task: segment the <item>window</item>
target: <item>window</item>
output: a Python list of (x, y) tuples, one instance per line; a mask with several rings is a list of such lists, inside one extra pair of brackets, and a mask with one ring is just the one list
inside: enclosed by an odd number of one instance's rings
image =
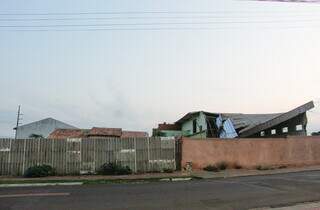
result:
[(265, 131), (261, 131), (260, 134), (260, 136), (263, 136), (261, 137), (265, 136)]
[(283, 129), (282, 127), (282, 132), (284, 133), (288, 133), (288, 127), (284, 127)]
[(276, 129), (272, 129), (271, 132), (272, 135), (275, 135), (276, 133)]
[(301, 124), (300, 125), (296, 125), (296, 131), (300, 131), (304, 129), (303, 128)]
[(197, 133), (197, 120), (195, 120), (197, 119), (193, 120), (193, 134), (196, 133)]

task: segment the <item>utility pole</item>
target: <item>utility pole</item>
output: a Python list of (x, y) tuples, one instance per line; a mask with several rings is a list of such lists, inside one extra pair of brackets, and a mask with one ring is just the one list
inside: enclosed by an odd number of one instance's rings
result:
[(20, 124), (21, 119), (22, 121), (21, 114), (22, 116), (21, 111), (21, 106), (19, 105), (18, 109), (17, 118), (15, 132), (15, 139), (17, 139), (18, 128)]

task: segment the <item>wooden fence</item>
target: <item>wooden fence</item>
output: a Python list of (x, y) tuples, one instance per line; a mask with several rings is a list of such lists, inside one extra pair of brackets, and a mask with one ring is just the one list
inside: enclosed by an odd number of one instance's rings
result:
[(26, 169), (32, 166), (43, 164), (47, 164), (52, 166), (56, 169), (58, 174), (63, 175), (94, 173), (105, 163), (113, 162), (118, 163), (124, 166), (129, 166), (135, 172), (143, 172), (160, 171), (164, 169), (169, 169), (176, 170), (176, 165), (175, 158), (176, 154), (175, 147), (175, 140), (170, 139), (164, 140), (157, 138), (128, 138), (124, 139), (114, 138), (106, 138), (98, 139), (65, 139), (61, 140), (55, 139), (0, 139), (0, 175), (22, 175)]

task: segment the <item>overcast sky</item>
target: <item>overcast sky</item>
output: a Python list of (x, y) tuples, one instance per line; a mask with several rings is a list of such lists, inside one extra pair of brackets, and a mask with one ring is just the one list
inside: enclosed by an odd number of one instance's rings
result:
[[(319, 57), (320, 43), (320, 5), (315, 4), (220, 0), (182, 0), (140, 1), (126, 0), (79, 0), (75, 1), (57, 0), (53, 1), (31, 0), (26, 1), (10, 0), (2, 0), (0, 4), (0, 67), (0, 136), (12, 136), (18, 104), (22, 104), (23, 124), (48, 117), (52, 117), (81, 128), (89, 128), (94, 126), (109, 127), (121, 127), (125, 129), (150, 131), (161, 121), (174, 122), (188, 112), (198, 110), (217, 112), (266, 113), (287, 111), (311, 100), (315, 100), (318, 106), (320, 97), (319, 85), (320, 73), (320, 61)], [(184, 23), (179, 25), (131, 26), (110, 26), (106, 28), (139, 28), (144, 30), (61, 31), (51, 31), (58, 28), (40, 28), (48, 31), (13, 31), (35, 28), (2, 27), (6, 26), (68, 24), (116, 24), (155, 23)], [(4, 19), (71, 18), (75, 15), (7, 15), (26, 13), (77, 13), (81, 12), (157, 12), (152, 13), (100, 15), (102, 14), (79, 15), (75, 18), (136, 17), (146, 17), (141, 19), (58, 20), (10, 21)], [(317, 106), (314, 112), (309, 113), (309, 131), (320, 130), (320, 110)], [(145, 30), (146, 28), (188, 28), (188, 30)], [(75, 28), (83, 30), (98, 28), (84, 26)], [(195, 18), (195, 16), (217, 16), (208, 18)], [(194, 25), (185, 24), (191, 22), (197, 23)], [(203, 28), (197, 30), (189, 27)], [(180, 12), (196, 12), (186, 14)], [(166, 17), (179, 17), (170, 19)]]

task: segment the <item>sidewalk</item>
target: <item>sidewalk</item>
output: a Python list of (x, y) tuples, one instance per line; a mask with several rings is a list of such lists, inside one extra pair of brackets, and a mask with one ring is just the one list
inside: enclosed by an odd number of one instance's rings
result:
[(188, 172), (160, 173), (139, 174), (116, 176), (87, 175), (77, 176), (58, 176), (38, 178), (31, 178), (0, 176), (0, 186), (4, 184), (35, 183), (48, 183), (77, 182), (81, 182), (85, 184), (96, 184), (126, 182), (132, 182), (155, 181), (179, 181), (195, 179), (214, 179), (236, 177), (246, 176), (267, 175), (296, 172), (320, 170), (320, 166), (307, 166), (309, 167), (291, 168), (280, 169), (264, 170), (258, 170), (236, 169), (229, 169), (224, 171), (216, 172), (211, 172), (199, 170)]
[(138, 174), (128, 175), (114, 176), (92, 175), (67, 176), (56, 176), (48, 177), (34, 178), (14, 177), (4, 176), (0, 176), (0, 184), (7, 184), (28, 183), (41, 183), (76, 182), (82, 182), (86, 184), (95, 183), (100, 183), (123, 182), (146, 181), (158, 181), (170, 179), (177, 179), (190, 178), (191, 175), (189, 173), (179, 172), (175, 172), (173, 173), (158, 173)]
[(236, 177), (247, 176), (264, 175), (268, 175), (286, 173), (298, 172), (307, 171), (312, 171), (319, 170), (320, 172), (320, 166), (305, 166), (307, 167), (291, 168), (278, 169), (262, 170), (258, 170), (238, 169), (229, 169), (224, 171), (216, 172), (212, 172), (200, 170), (194, 171), (190, 173), (190, 175), (197, 178), (206, 179), (225, 178)]
[(320, 210), (320, 202), (313, 202), (309, 203), (305, 203), (299, 204), (292, 206), (283, 207), (275, 208), (271, 208), (265, 207), (267, 208), (262, 208), (250, 209), (253, 210)]

